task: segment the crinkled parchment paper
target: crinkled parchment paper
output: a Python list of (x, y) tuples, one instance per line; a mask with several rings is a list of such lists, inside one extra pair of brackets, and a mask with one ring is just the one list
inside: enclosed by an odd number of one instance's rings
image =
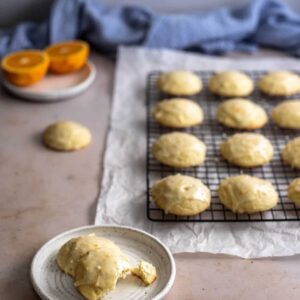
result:
[(147, 220), (146, 213), (146, 185), (145, 176), (146, 154), (146, 116), (145, 95), (146, 77), (149, 72), (155, 70), (185, 69), (198, 70), (249, 69), (300, 69), (300, 61), (292, 58), (249, 58), (245, 59), (212, 57), (167, 50), (149, 50), (123, 47), (119, 51), (116, 73), (112, 115), (105, 156), (104, 173), (95, 224), (127, 225), (148, 231), (157, 237), (167, 245), (173, 253), (184, 252), (197, 252), (224, 253), (249, 258), (272, 256), (285, 256), (300, 253), (300, 222), (240, 223), (159, 223)]

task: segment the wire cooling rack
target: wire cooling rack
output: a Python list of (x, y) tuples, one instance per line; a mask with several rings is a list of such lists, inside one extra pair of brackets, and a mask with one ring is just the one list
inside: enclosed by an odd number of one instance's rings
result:
[[(300, 220), (300, 208), (297, 208), (287, 197), (287, 188), (289, 183), (295, 178), (300, 176), (300, 171), (291, 168), (283, 163), (280, 157), (280, 152), (288, 141), (297, 136), (297, 131), (282, 129), (277, 126), (270, 120), (268, 124), (263, 128), (255, 131), (263, 134), (270, 140), (274, 148), (274, 155), (273, 159), (269, 164), (257, 168), (245, 169), (234, 166), (226, 162), (219, 154), (219, 145), (227, 137), (237, 132), (237, 130), (226, 128), (218, 123), (215, 117), (217, 106), (223, 99), (213, 95), (208, 91), (207, 86), (208, 79), (212, 76), (213, 72), (209, 71), (196, 72), (203, 81), (204, 87), (200, 94), (189, 98), (199, 103), (204, 111), (204, 122), (200, 125), (182, 130), (175, 130), (193, 134), (205, 142), (207, 147), (206, 160), (201, 166), (184, 169), (177, 169), (163, 165), (158, 162), (152, 157), (150, 149), (155, 139), (162, 134), (174, 131), (173, 129), (166, 128), (158, 124), (151, 116), (151, 110), (155, 104), (168, 96), (161, 93), (156, 86), (156, 80), (161, 72), (153, 72), (149, 74), (147, 81), (147, 167), (146, 177), (147, 183), (147, 218), (153, 221), (168, 222), (258, 222), (281, 221), (296, 221)], [(163, 210), (157, 208), (151, 199), (150, 194), (150, 187), (158, 180), (169, 175), (178, 173), (193, 176), (202, 180), (211, 190), (212, 200), (210, 208), (200, 214), (190, 217), (180, 217), (169, 214), (165, 214)], [(221, 180), (234, 175), (247, 174), (268, 180), (273, 183), (277, 190), (280, 199), (276, 207), (266, 212), (253, 214), (235, 214), (221, 204), (217, 195), (217, 190)], [(287, 98), (268, 98), (256, 89), (249, 98), (263, 106), (270, 116), (271, 108)], [(246, 71), (247, 74), (255, 81), (265, 73), (260, 71)], [(289, 98), (300, 98), (300, 94)]]

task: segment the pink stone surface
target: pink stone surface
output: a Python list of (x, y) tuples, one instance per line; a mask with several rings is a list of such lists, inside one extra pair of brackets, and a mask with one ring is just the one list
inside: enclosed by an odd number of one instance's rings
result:
[[(34, 254), (48, 239), (68, 229), (93, 223), (102, 170), (102, 166), (112, 93), (114, 63), (95, 54), (92, 58), (98, 69), (97, 78), (89, 90), (74, 99), (61, 102), (45, 104), (21, 101), (0, 89), (0, 238), (0, 300), (38, 299), (31, 286), (29, 275), (30, 262)], [(229, 256), (199, 253), (175, 255), (177, 267), (177, 275), (174, 287), (165, 300), (175, 300), (226, 299), (261, 300), (265, 299), (280, 300), (286, 299), (293, 300), (299, 299), (300, 291), (300, 255), (286, 258), (247, 260)], [(41, 142), (41, 131), (53, 121), (68, 119), (80, 122), (91, 129), (93, 136), (93, 143), (85, 150), (69, 153), (59, 153), (46, 149)]]

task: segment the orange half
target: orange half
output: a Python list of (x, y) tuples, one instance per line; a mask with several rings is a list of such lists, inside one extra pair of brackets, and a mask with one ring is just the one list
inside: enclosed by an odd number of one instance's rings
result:
[(49, 57), (45, 52), (37, 50), (24, 50), (20, 51), (14, 52), (4, 57), (1, 62), (1, 67), (3, 71), (5, 78), (10, 82), (15, 85), (20, 86), (28, 86), (33, 84), (37, 82), (42, 79), (45, 75), (48, 69), (49, 63)]
[(50, 58), (50, 70), (55, 73), (62, 74), (69, 73), (78, 70), (84, 66), (87, 60), (89, 53), (89, 44), (83, 41), (77, 40), (70, 41), (66, 41), (59, 43), (54, 44), (45, 49)]

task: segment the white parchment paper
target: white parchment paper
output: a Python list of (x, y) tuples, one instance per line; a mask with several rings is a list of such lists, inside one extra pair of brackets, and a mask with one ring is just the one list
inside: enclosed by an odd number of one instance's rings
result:
[(184, 252), (203, 252), (231, 254), (246, 258), (273, 256), (286, 256), (300, 253), (300, 222), (242, 223), (159, 223), (146, 220), (146, 183), (145, 179), (146, 151), (146, 116), (145, 95), (146, 77), (149, 72), (155, 70), (188, 69), (195, 70), (252, 69), (300, 69), (300, 61), (292, 58), (250, 58), (245, 59), (212, 57), (167, 50), (147, 50), (139, 48), (130, 48), (122, 47), (119, 51), (115, 80), (113, 106), (104, 164), (104, 173), (102, 182), (101, 193), (97, 209), (95, 224), (110, 224), (131, 226), (148, 231), (157, 237), (169, 247), (173, 253)]

